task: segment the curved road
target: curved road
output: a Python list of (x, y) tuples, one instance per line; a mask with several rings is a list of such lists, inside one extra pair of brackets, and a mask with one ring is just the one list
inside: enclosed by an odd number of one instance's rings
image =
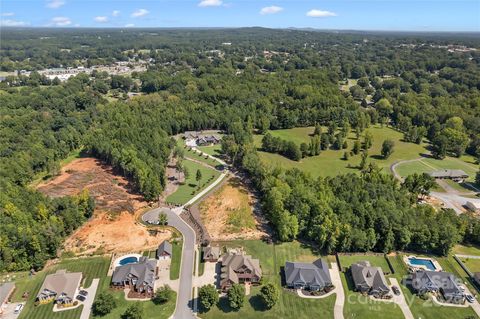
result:
[(168, 220), (168, 225), (177, 229), (183, 236), (183, 244), (181, 261), (179, 282), (180, 282), (175, 311), (171, 318), (180, 319), (184, 319), (195, 318), (193, 311), (193, 307), (192, 302), (193, 298), (192, 294), (194, 262), (196, 240), (194, 231), (179, 215), (182, 211), (184, 207), (180, 207), (173, 210), (165, 208), (156, 208), (145, 213), (142, 217), (143, 221), (158, 220), (159, 214), (164, 212), (167, 216)]

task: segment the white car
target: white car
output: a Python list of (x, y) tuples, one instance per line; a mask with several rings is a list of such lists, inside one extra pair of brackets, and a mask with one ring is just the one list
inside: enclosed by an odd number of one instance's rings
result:
[(23, 304), (19, 304), (15, 307), (14, 312), (14, 314), (19, 314), (22, 310), (24, 306)]
[(473, 303), (475, 299), (474, 298), (472, 295), (467, 295), (465, 296), (467, 300), (469, 303)]

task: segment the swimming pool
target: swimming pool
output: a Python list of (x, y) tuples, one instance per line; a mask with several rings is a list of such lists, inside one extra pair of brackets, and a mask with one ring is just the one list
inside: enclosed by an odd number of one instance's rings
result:
[(430, 259), (419, 258), (413, 257), (409, 257), (408, 260), (409, 264), (413, 266), (422, 266), (431, 271), (436, 271), (437, 269), (432, 260)]
[(119, 265), (123, 265), (121, 266), (128, 264), (137, 263), (139, 259), (137, 258), (139, 257), (134, 256), (131, 256), (124, 258), (119, 261)]

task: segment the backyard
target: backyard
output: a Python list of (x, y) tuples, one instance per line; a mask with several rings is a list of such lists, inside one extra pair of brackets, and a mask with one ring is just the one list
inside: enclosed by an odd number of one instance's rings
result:
[(265, 310), (257, 297), (260, 287), (253, 287), (250, 295), (246, 297), (245, 304), (239, 311), (235, 311), (229, 308), (226, 300), (222, 299), (217, 307), (212, 308), (209, 312), (199, 314), (201, 318), (276, 318), (274, 319), (282, 318), (308, 319), (315, 318), (333, 318), (333, 309), (336, 296), (332, 295), (323, 299), (307, 299), (301, 298), (296, 295), (281, 288), (281, 269), (284, 267), (285, 261), (299, 261), (310, 262), (320, 257), (320, 256), (308, 248), (297, 242), (283, 243), (279, 245), (268, 244), (258, 240), (247, 240), (245, 241), (237, 241), (219, 242), (220, 246), (235, 247), (242, 247), (254, 258), (259, 258), (263, 274), (263, 283), (271, 282), (277, 285), (280, 289), (280, 298), (277, 304), (270, 310)]
[[(356, 139), (354, 132), (351, 132), (347, 140), (348, 146), (346, 150), (335, 150), (331, 149), (322, 151), (318, 156), (307, 157), (298, 162), (289, 159), (281, 155), (272, 153), (260, 152), (261, 159), (265, 162), (271, 165), (279, 165), (286, 168), (291, 168), (296, 167), (303, 171), (311, 173), (314, 176), (331, 176), (346, 173), (351, 173), (358, 172), (357, 168), (361, 160), (361, 155), (353, 155), (347, 160), (343, 160), (343, 154), (347, 150), (351, 150)], [(391, 164), (397, 161), (418, 158), (420, 154), (428, 152), (423, 145), (419, 145), (412, 143), (403, 142), (403, 133), (397, 131), (391, 128), (374, 125), (367, 130), (372, 133), (373, 139), (373, 144), (369, 151), (369, 162), (374, 162), (385, 172), (390, 172), (389, 168)], [(311, 134), (315, 131), (313, 127), (303, 127), (291, 129), (268, 131), (274, 136), (293, 141), (298, 145), (303, 142), (309, 143)], [(395, 145), (393, 154), (387, 160), (380, 158), (382, 144), (385, 139), (390, 139), (394, 141)], [(262, 135), (255, 135), (255, 142), (257, 147), (261, 148), (261, 143)], [(361, 136), (360, 141), (364, 140)]]

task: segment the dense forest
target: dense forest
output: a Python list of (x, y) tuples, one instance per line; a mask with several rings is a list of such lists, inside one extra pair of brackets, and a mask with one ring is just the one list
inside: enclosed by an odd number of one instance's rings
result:
[[(480, 47), (480, 40), (470, 35), (440, 35), (372, 33), (338, 33), (250, 28), (227, 30), (96, 30), (6, 29), (2, 36), (0, 70), (8, 72), (22, 70), (40, 71), (44, 68), (86, 66), (141, 59), (151, 61), (146, 72), (123, 76), (109, 75), (101, 72), (89, 75), (82, 73), (65, 81), (49, 80), (36, 71), (26, 76), (8, 75), (0, 84), (0, 242), (1, 270), (15, 270), (41, 267), (45, 260), (55, 255), (64, 238), (90, 216), (94, 206), (87, 193), (76, 197), (51, 200), (34, 191), (30, 185), (41, 174), (56, 175), (61, 160), (80, 148), (110, 164), (130, 179), (137, 190), (152, 201), (163, 191), (165, 166), (174, 143), (171, 136), (187, 130), (220, 129), (227, 131), (222, 147), (233, 163), (250, 173), (262, 195), (264, 209), (280, 240), (306, 239), (329, 251), (353, 251), (407, 249), (445, 253), (458, 241), (478, 241), (479, 223), (470, 216), (458, 217), (450, 211), (437, 212), (427, 205), (415, 205), (415, 190), (370, 166), (359, 175), (352, 174), (325, 179), (315, 179), (298, 171), (272, 170), (262, 165), (253, 146), (252, 133), (276, 129), (315, 125), (329, 126), (329, 132), (317, 132), (310, 145), (288, 145), (282, 141), (270, 140), (263, 147), (296, 159), (316, 154), (328, 147), (342, 148), (342, 136), (331, 134), (337, 129), (363, 131), (375, 122), (390, 125), (405, 133), (405, 140), (414, 143), (429, 139), (434, 156), (470, 154), (480, 156), (480, 51), (450, 52), (445, 45)], [(346, 91), (339, 90), (339, 83), (355, 78), (356, 84)], [(127, 92), (144, 94), (130, 99)]]

